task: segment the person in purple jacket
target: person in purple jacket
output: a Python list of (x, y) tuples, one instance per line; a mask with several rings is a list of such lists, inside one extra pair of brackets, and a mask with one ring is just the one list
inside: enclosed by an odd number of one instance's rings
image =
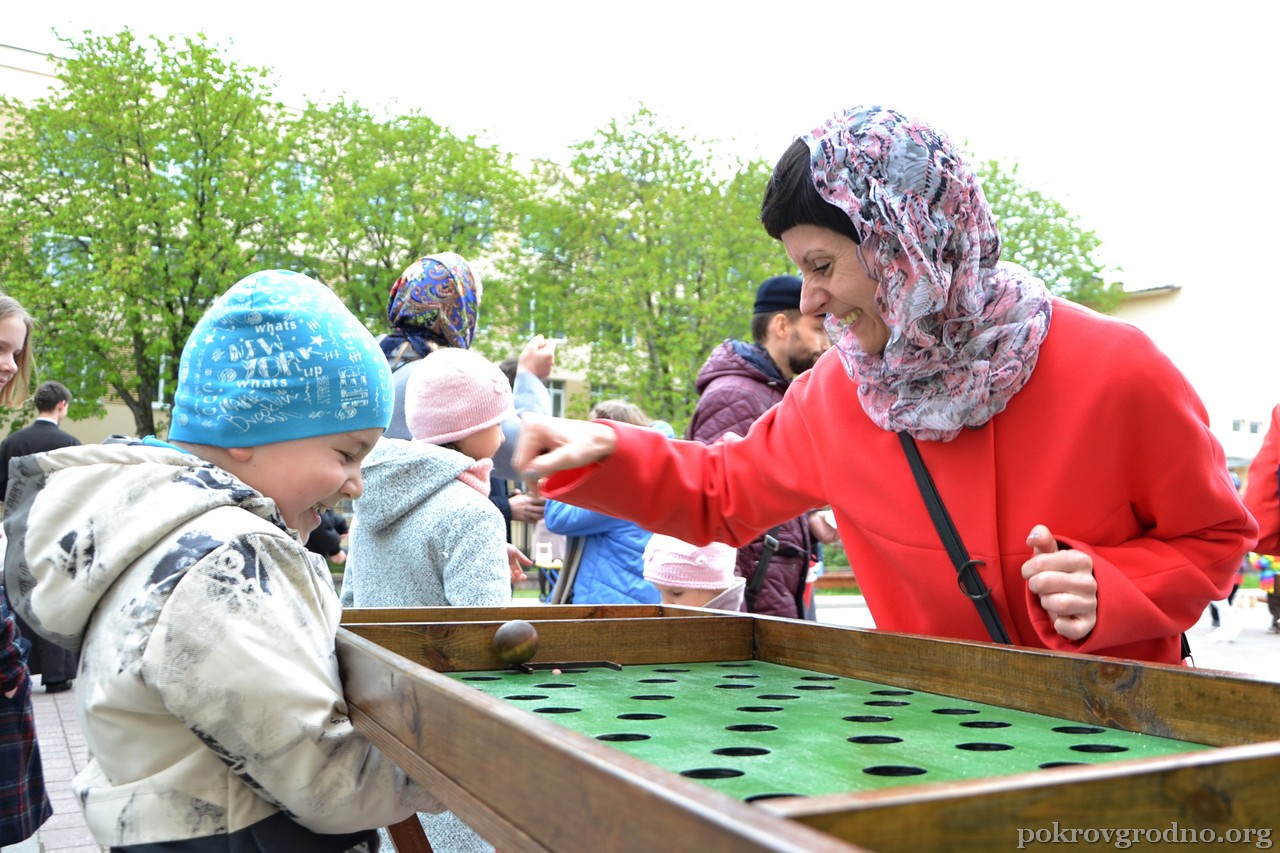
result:
[[(709, 445), (728, 432), (743, 436), (755, 421), (782, 398), (793, 377), (811, 368), (830, 345), (821, 316), (804, 316), (799, 309), (802, 279), (793, 275), (778, 275), (765, 280), (757, 289), (751, 324), (752, 342), (729, 339), (717, 346), (701, 369), (695, 384), (700, 395), (686, 437)], [(797, 517), (769, 531), (779, 543), (764, 569), (757, 596), (748, 595), (745, 609), (757, 613), (796, 618), (806, 617), (804, 598), (813, 538), (827, 545), (837, 538), (835, 530), (813, 511)], [(764, 534), (739, 549), (735, 573), (747, 579), (749, 589), (766, 543)]]

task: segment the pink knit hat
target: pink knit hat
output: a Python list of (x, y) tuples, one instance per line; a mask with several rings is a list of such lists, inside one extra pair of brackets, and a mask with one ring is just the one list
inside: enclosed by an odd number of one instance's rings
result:
[(704, 546), (697, 546), (669, 536), (654, 533), (645, 549), (643, 557), (645, 580), (672, 587), (691, 589), (727, 589), (734, 581), (737, 549), (730, 545), (714, 542)]
[(406, 424), (413, 439), (437, 445), (453, 442), (500, 422), (515, 412), (510, 382), (498, 367), (476, 352), (459, 348), (442, 348), (434, 351), (419, 363), (406, 385), (405, 398)]

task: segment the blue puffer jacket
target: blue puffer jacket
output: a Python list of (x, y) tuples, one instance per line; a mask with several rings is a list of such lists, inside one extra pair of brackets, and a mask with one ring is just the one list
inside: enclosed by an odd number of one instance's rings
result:
[(583, 551), (573, 589), (573, 604), (657, 604), (662, 599), (656, 588), (643, 577), (643, 552), (652, 534), (631, 522), (548, 499), (545, 506), (544, 518), (548, 531), (583, 538)]

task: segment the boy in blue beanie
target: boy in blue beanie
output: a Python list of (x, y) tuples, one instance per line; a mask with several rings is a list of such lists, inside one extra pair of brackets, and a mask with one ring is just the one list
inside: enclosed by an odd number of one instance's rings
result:
[(75, 691), (91, 761), (72, 783), (98, 843), (129, 853), (308, 850), (323, 853), (377, 849), (376, 827), (442, 807), (356, 732), (348, 718), (333, 645), (341, 609), (326, 566), (303, 545), (324, 509), (362, 494), (360, 465), (391, 419), (392, 391), (389, 369), (372, 336), (326, 287), (300, 274), (276, 270), (247, 276), (216, 301), (198, 323), (183, 350), (168, 439), (68, 448), (17, 460), (6, 504), (6, 581), (15, 609), (41, 635), (82, 655)]

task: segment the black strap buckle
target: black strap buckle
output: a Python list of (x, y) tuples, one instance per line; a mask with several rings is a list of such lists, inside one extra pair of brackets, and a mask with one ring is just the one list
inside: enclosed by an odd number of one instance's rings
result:
[(965, 562), (958, 568), (957, 583), (962, 594), (974, 601), (981, 601), (991, 596), (991, 589), (985, 586), (977, 572), (977, 567), (985, 565), (985, 561), (970, 559)]

